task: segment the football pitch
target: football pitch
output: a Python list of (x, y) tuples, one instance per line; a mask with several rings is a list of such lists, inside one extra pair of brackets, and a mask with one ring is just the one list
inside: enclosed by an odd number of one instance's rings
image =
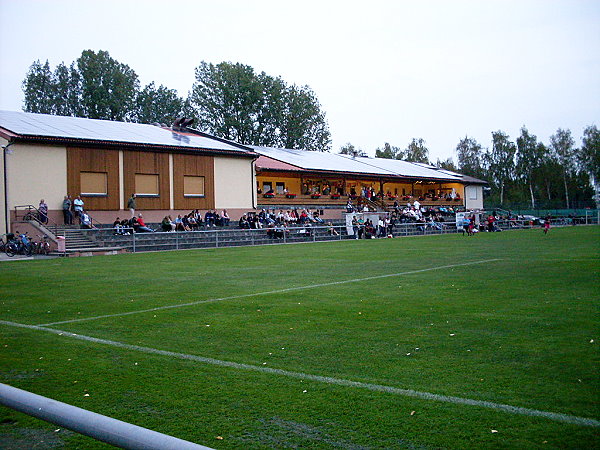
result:
[[(0, 382), (105, 415), (214, 448), (600, 448), (599, 306), (600, 302), (600, 227), (553, 228), (547, 236), (539, 229), (480, 234), (473, 237), (452, 235), (184, 251), (0, 263)], [(58, 448), (108, 448), (103, 444), (0, 406), (0, 448), (30, 448), (41, 440)]]

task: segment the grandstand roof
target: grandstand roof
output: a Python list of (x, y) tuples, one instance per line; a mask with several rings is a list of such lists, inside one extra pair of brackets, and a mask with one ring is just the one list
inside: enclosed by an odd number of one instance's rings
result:
[(154, 147), (154, 148), (188, 150), (207, 150), (224, 153), (233, 153), (242, 156), (257, 156), (247, 147), (193, 130), (175, 131), (169, 128), (153, 125), (52, 115), (9, 111), (0, 111), (0, 135), (8, 139), (62, 143), (78, 143)]
[(396, 177), (435, 180), (479, 184), (488, 184), (484, 181), (426, 164), (383, 158), (359, 157), (323, 152), (284, 149), (254, 146), (250, 146), (254, 151), (263, 156), (256, 161), (257, 168), (286, 170), (263, 158), (266, 157), (284, 164), (293, 166), (296, 170), (330, 172), (335, 172), (358, 175), (363, 174), (371, 176)]

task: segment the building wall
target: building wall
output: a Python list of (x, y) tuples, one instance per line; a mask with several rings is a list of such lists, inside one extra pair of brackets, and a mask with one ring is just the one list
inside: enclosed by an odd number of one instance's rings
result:
[(226, 157), (214, 157), (215, 208), (221, 209), (234, 208), (248, 208), (250, 209), (254, 207), (254, 200), (255, 180), (254, 167), (250, 159), (246, 158), (242, 159)]
[[(13, 210), (15, 205), (32, 205), (37, 207), (41, 199), (45, 200), (48, 205), (49, 210), (62, 211), (62, 201), (67, 192), (67, 149), (63, 146), (34, 145), (30, 144), (14, 144), (9, 147), (12, 153), (7, 155), (8, 209)], [(50, 214), (50, 219), (55, 220), (54, 216)]]
[(107, 196), (88, 196), (82, 195), (85, 210), (114, 210), (119, 209), (119, 197), (120, 193), (119, 184), (119, 152), (116, 150), (104, 150), (100, 149), (67, 147), (67, 185), (68, 193), (73, 199), (81, 193), (81, 172), (99, 172), (107, 174)]
[[(8, 232), (7, 227), (9, 214), (8, 216), (7, 206), (5, 202), (4, 179), (5, 168), (4, 167), (3, 150), (0, 156), (0, 234), (4, 234)], [(0, 146), (3, 147), (7, 145), (8, 141), (0, 137)]]
[(274, 191), (276, 188), (276, 183), (284, 183), (289, 192), (290, 193), (298, 195), (301, 194), (301, 186), (300, 179), (299, 175), (293, 176), (282, 176), (276, 173), (262, 173), (256, 177), (256, 180), (260, 189), (262, 189), (264, 194), (263, 185), (266, 182), (271, 182)]
[[(215, 208), (215, 170), (214, 157), (210, 156), (179, 154), (173, 154), (173, 197), (174, 209), (190, 210), (199, 209), (211, 209)], [(204, 184), (205, 194), (203, 198), (184, 196), (184, 176), (200, 176), (204, 177)]]
[(165, 153), (134, 151), (123, 151), (123, 158), (124, 190), (122, 194), (125, 206), (132, 193), (136, 192), (135, 185), (135, 175), (139, 174), (158, 175), (159, 195), (156, 197), (145, 197), (139, 196), (136, 200), (136, 209), (145, 210), (150, 210), (157, 209), (166, 210), (170, 208), (170, 184), (169, 155)]
[(465, 206), (467, 210), (483, 209), (483, 189), (481, 185), (466, 185), (464, 191), (464, 198)]

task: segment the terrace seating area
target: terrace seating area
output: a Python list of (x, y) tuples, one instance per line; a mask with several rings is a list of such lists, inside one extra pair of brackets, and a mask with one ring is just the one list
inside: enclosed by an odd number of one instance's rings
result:
[(259, 207), (268, 207), (268, 208), (280, 206), (288, 207), (289, 206), (326, 206), (342, 208), (346, 203), (348, 198), (349, 197), (332, 195), (317, 195), (273, 194), (259, 194), (258, 199), (258, 203)]
[[(213, 228), (200, 231), (143, 233), (133, 233), (129, 235), (116, 234), (112, 228), (102, 228), (85, 231), (90, 238), (96, 241), (99, 246), (124, 248), (133, 252), (224, 247), (286, 243), (296, 243), (318, 241), (340, 240), (349, 238), (341, 222), (334, 226), (338, 234), (334, 234), (330, 230), (331, 226), (298, 226), (286, 228), (282, 234), (270, 232), (270, 228), (255, 229), (223, 228)], [(148, 224), (152, 228), (158, 229), (160, 224)]]

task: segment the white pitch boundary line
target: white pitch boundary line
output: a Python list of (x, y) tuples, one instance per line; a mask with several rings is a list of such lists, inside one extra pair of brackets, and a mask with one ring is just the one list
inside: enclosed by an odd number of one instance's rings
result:
[(302, 290), (344, 284), (400, 276), (438, 270), (488, 263), (501, 260), (499, 258), (447, 265), (434, 267), (390, 274), (379, 275), (354, 279), (338, 281), (309, 285), (281, 289), (247, 294), (195, 301), (193, 302), (163, 306), (141, 310), (82, 318), (39, 324), (40, 327), (51, 326), (72, 323), (137, 314), (197, 305), (200, 304), (252, 297), (283, 293)]
[(412, 390), (383, 385), (360, 382), (344, 379), (311, 374), (221, 360), (193, 355), (128, 344), (110, 340), (102, 339), (55, 329), (0, 320), (0, 324), (15, 327), (47, 332), (76, 339), (149, 354), (154, 354), (178, 359), (189, 360), (216, 366), (245, 370), (282, 376), (298, 379), (309, 380), (334, 385), (357, 388), (409, 397), (461, 405), (481, 407), (511, 414), (545, 418), (553, 421), (596, 428), (600, 427), (600, 421), (594, 419), (515, 406), (485, 401)]

